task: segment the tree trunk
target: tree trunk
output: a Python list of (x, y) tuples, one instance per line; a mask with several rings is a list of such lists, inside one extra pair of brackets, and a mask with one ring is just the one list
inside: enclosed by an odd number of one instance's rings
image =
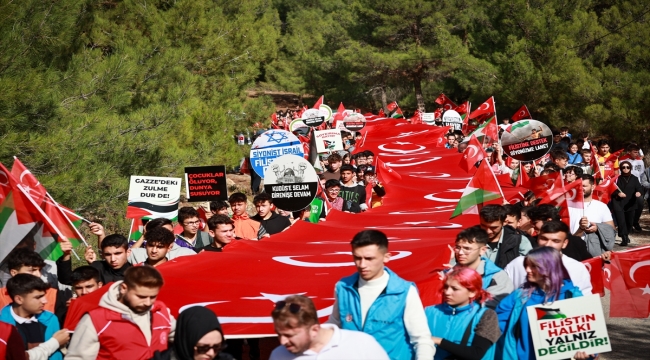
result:
[(385, 86), (381, 86), (381, 104), (382, 108), (386, 114), (388, 114), (387, 103), (387, 98)]
[(414, 85), (415, 95), (417, 103), (417, 107), (419, 111), (424, 113), (425, 111), (425, 107), (424, 98), (422, 93), (421, 82), (421, 77), (419, 73), (416, 73), (413, 81)]

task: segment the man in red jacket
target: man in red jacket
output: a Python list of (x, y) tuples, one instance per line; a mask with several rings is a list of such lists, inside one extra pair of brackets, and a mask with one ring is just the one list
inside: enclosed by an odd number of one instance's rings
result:
[(159, 291), (163, 284), (162, 276), (155, 268), (148, 266), (131, 267), (126, 271), (124, 280), (115, 282), (102, 297), (98, 307), (83, 316), (75, 329), (66, 357), (73, 360), (108, 359), (151, 359), (156, 350), (167, 350), (168, 342), (172, 340), (175, 328), (175, 320), (171, 315), (169, 310), (161, 301), (156, 301)]

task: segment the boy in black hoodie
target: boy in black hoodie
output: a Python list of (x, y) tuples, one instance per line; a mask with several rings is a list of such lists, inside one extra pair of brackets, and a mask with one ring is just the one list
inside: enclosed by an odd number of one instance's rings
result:
[(291, 225), (290, 221), (287, 217), (279, 215), (272, 210), (273, 206), (273, 201), (271, 197), (268, 193), (260, 193), (254, 197), (253, 202), (258, 213), (258, 214), (250, 218), (261, 223), (266, 230), (268, 234), (272, 235), (283, 231)]

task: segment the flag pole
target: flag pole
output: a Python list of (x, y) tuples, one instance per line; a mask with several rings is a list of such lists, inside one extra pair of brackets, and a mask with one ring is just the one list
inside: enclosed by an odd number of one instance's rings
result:
[(79, 217), (82, 221), (88, 224), (91, 224), (92, 222), (83, 217), (79, 216), (79, 215), (64, 208), (59, 206), (59, 205), (47, 191), (47, 195), (57, 206), (62, 212)]
[(58, 210), (62, 213), (69, 224), (74, 230), (75, 232), (79, 237), (85, 245), (87, 247), (89, 246), (82, 235), (81, 234), (71, 221), (67, 214), (64, 212), (62, 208), (54, 199), (49, 193), (50, 192), (46, 192), (46, 194), (50, 200), (54, 203)]
[(22, 184), (16, 184), (19, 190), (23, 193), (36, 209), (38, 210), (44, 221), (48, 223), (52, 228), (59, 236), (64, 238), (67, 239), (67, 237), (63, 236), (61, 236), (62, 232), (58, 229), (52, 220), (47, 215), (40, 206), (39, 207), (29, 194), (23, 187)]

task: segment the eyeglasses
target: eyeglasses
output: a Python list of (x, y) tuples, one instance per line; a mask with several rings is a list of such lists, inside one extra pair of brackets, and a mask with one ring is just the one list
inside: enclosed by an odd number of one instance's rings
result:
[(627, 166), (622, 166), (621, 169), (631, 169), (631, 167)]
[(331, 193), (336, 193), (340, 192), (340, 187), (339, 189), (333, 188), (327, 189), (327, 191)]
[(286, 301), (282, 300), (283, 301), (278, 301), (275, 306), (275, 310), (277, 311), (281, 311), (283, 309), (288, 305), (289, 305), (289, 311), (293, 314), (297, 314), (301, 309), (301, 305), (296, 303), (287, 303)]
[(194, 348), (197, 352), (199, 354), (203, 354), (207, 353), (210, 349), (214, 350), (215, 354), (217, 354), (222, 350), (226, 348), (227, 348), (227, 344), (223, 343), (218, 343), (220, 344), (209, 345), (205, 345), (195, 346)]
[(475, 249), (462, 248), (460, 247), (455, 247), (454, 250), (455, 252), (459, 253), (470, 254), (475, 251), (480, 249), (477, 248)]
[(192, 222), (185, 222), (184, 225), (187, 226), (198, 226), (200, 223), (200, 221), (194, 221)]

